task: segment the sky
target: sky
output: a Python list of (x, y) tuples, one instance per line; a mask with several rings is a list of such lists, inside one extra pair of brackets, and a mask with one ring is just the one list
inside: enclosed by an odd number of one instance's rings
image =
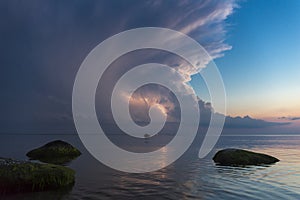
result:
[(264, 1), (251, 0), (251, 1), (240, 2), (239, 7), (235, 12), (228, 20), (229, 25), (227, 42), (234, 48), (226, 52), (225, 56), (216, 60), (216, 62), (222, 74), (225, 83), (228, 100), (228, 113), (233, 116), (243, 115), (249, 115), (256, 118), (264, 118), (268, 119), (289, 116), (295, 117), (300, 115), (300, 47), (300, 1), (282, 1), (278, 0)]
[[(79, 66), (90, 51), (101, 42), (111, 36), (125, 30), (141, 27), (163, 27), (173, 29), (185, 33), (200, 43), (209, 53), (218, 67), (223, 78), (227, 95), (227, 115), (234, 117), (243, 116), (274, 121), (299, 123), (300, 109), (300, 63), (299, 59), (300, 53), (300, 2), (296, 0), (287, 1), (279, 0), (261, 1), (257, 0), (245, 1), (211, 1), (207, 0), (163, 1), (154, 0), (144, 1), (85, 1), (75, 0), (71, 3), (67, 1), (12, 1), (0, 1), (0, 59), (1, 73), (0, 132), (27, 130), (39, 130), (66, 129), (74, 128), (72, 116), (72, 89)], [(148, 53), (136, 52), (126, 57), (119, 59), (108, 73), (107, 79), (102, 80), (105, 89), (97, 91), (97, 98), (98, 112), (105, 118), (111, 118), (111, 113), (107, 111), (108, 95), (112, 88), (113, 84), (129, 66), (147, 61), (159, 61), (176, 66), (188, 79), (192, 78), (191, 82), (197, 94), (203, 101), (198, 102), (204, 113), (212, 108), (205, 92), (205, 86), (201, 85), (201, 78), (194, 77), (185, 63), (170, 55), (150, 51), (151, 55), (159, 55), (158, 58), (147, 57), (143, 60), (138, 59)], [(163, 111), (170, 114), (173, 121), (178, 115), (176, 101), (172, 95), (161, 88), (152, 86), (136, 94), (136, 98), (144, 98), (150, 96), (151, 103), (159, 103), (164, 106)], [(134, 110), (133, 117), (142, 118), (148, 110), (139, 108), (140, 104)], [(246, 117), (241, 123), (239, 117), (233, 124), (240, 123), (262, 125), (262, 121), (251, 121)], [(153, 90), (159, 91), (154, 95)], [(263, 126), (270, 126), (267, 122)], [(227, 120), (232, 121), (233, 117)]]

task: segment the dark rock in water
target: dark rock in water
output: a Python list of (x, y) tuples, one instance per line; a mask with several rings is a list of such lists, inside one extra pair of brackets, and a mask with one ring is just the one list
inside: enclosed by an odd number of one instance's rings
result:
[(255, 165), (272, 164), (277, 162), (280, 160), (276, 158), (265, 154), (259, 153), (238, 149), (225, 149), (217, 152), (213, 158), (213, 159), (216, 164), (228, 166), (236, 166)]
[(51, 164), (44, 164), (36, 163), (25, 161), (21, 161), (10, 159), (4, 158), (0, 158), (0, 194), (4, 194), (20, 192), (28, 192), (50, 190), (59, 189), (59, 190), (63, 189), (70, 188), (74, 185), (75, 179), (75, 173), (72, 169), (62, 166), (55, 165)]
[(69, 162), (81, 155), (81, 152), (70, 144), (66, 142), (58, 140), (56, 140), (36, 149), (30, 151), (26, 154), (30, 159), (35, 160), (39, 160), (46, 163), (59, 164), (64, 164)]

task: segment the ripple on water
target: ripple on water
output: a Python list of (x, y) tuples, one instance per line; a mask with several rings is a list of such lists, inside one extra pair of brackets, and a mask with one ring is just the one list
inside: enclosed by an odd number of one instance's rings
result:
[[(207, 200), (214, 199), (261, 199), (300, 199), (300, 162), (299, 158), (300, 152), (300, 137), (289, 136), (283, 137), (221, 137), (220, 141), (212, 153), (204, 159), (197, 159), (198, 146), (193, 151), (189, 152), (173, 164), (165, 168), (155, 172), (143, 174), (130, 174), (115, 171), (101, 164), (85, 151), (79, 139), (73, 136), (65, 136), (64, 140), (71, 143), (82, 151), (83, 155), (71, 163), (70, 167), (76, 170), (76, 182), (72, 191), (66, 194), (55, 192), (47, 192), (9, 196), (1, 199), (13, 200), (18, 199), (32, 200), (39, 199), (60, 199), (81, 200), (87, 199), (91, 200), (104, 199), (140, 199), (144, 200), (151, 199), (203, 199)], [(254, 151), (270, 154), (280, 159), (280, 161), (274, 165), (266, 166), (240, 167), (234, 167), (216, 166), (211, 159), (213, 155), (217, 150), (229, 147), (242, 148)], [(23, 159), (26, 150), (41, 143), (52, 140), (54, 136), (42, 136), (39, 138), (31, 138), (36, 136), (28, 136), (21, 138), (23, 136), (18, 135), (18, 140), (11, 139), (8, 147), (4, 142), (0, 147), (4, 155), (10, 155), (13, 146), (21, 146), (13, 151), (16, 159)], [(27, 141), (34, 141), (37, 143), (23, 149), (20, 140)], [(0, 141), (5, 141), (2, 137)]]

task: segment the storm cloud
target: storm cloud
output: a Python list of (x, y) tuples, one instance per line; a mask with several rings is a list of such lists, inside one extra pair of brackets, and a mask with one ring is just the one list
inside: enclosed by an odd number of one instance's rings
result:
[[(0, 107), (1, 111), (0, 122), (1, 132), (21, 131), (74, 130), (72, 115), (72, 89), (76, 74), (83, 60), (94, 47), (107, 38), (122, 31), (134, 28), (145, 27), (161, 27), (168, 28), (183, 32), (198, 41), (208, 52), (213, 59), (223, 56), (225, 51), (230, 50), (231, 46), (226, 43), (227, 24), (226, 20), (234, 11), (237, 6), (236, 2), (232, 0), (222, 1), (213, 0), (193, 1), (189, 0), (177, 1), (166, 0), (162, 1), (155, 0), (143, 1), (100, 1), (96, 0), (84, 1), (80, 0), (68, 1), (49, 0), (43, 1), (34, 0), (29, 2), (25, 0), (17, 1), (0, 1), (0, 32), (1, 54), (0, 52), (1, 72), (0, 86), (1, 90), (1, 100)], [(129, 55), (115, 62), (116, 67), (107, 72), (109, 76), (100, 81), (106, 82), (105, 87), (97, 91), (98, 104), (98, 111), (104, 120), (111, 120), (111, 115), (107, 108), (108, 99), (114, 82), (131, 67), (135, 65), (152, 61), (158, 61), (175, 67), (188, 81), (195, 72), (190, 66), (183, 61), (170, 54), (165, 57), (165, 53), (149, 52), (136, 52), (136, 55)], [(162, 105), (164, 112), (168, 114), (170, 122), (180, 119), (180, 110), (172, 93), (159, 86), (150, 86), (135, 94), (132, 100), (134, 103), (134, 98), (142, 100), (136, 108), (132, 107), (132, 116), (136, 121), (148, 119), (143, 118), (147, 112), (148, 104), (142, 106), (147, 96), (150, 103), (158, 103)], [(199, 100), (199, 104), (204, 125), (213, 111), (210, 104)], [(203, 69), (209, 60), (198, 67)], [(136, 59), (144, 56), (144, 59)]]

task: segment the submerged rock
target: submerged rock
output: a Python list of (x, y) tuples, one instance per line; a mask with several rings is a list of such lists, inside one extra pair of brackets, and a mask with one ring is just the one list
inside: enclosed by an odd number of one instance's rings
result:
[(64, 164), (69, 162), (81, 155), (81, 152), (70, 144), (66, 142), (58, 140), (56, 140), (36, 149), (30, 151), (26, 154), (30, 159), (35, 160), (39, 160), (46, 163), (59, 164)]
[(236, 166), (255, 165), (272, 164), (277, 162), (280, 160), (276, 158), (265, 154), (248, 151), (240, 149), (225, 149), (219, 151), (214, 155), (213, 159), (216, 164), (228, 166)]
[(44, 164), (36, 163), (25, 161), (21, 161), (10, 159), (4, 158), (0, 158), (0, 194), (3, 194), (19, 192), (28, 192), (50, 190), (68, 188), (73, 187), (75, 180), (75, 173), (72, 169), (62, 166), (55, 165), (51, 164)]

